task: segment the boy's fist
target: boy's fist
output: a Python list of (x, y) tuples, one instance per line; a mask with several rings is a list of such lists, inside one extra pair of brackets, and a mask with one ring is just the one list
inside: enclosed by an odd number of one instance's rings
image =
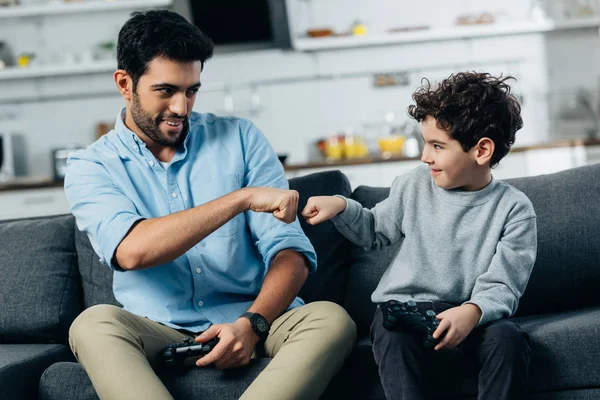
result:
[(306, 205), (301, 214), (309, 225), (315, 225), (330, 219), (346, 209), (346, 202), (343, 198), (335, 196), (317, 196), (315, 197), (310, 197)]

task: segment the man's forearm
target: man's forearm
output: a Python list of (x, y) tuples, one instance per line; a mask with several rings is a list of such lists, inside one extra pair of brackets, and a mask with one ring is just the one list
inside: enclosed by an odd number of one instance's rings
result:
[(136, 224), (119, 245), (115, 253), (115, 257), (119, 266), (128, 270), (144, 269), (169, 262), (179, 257), (207, 236), (226, 223), (238, 214), (248, 209), (248, 194), (243, 190), (238, 190), (206, 204), (162, 217), (144, 220)]
[(305, 282), (308, 275), (309, 267), (308, 262), (304, 256), (296, 251), (292, 250), (282, 250), (274, 258), (268, 271), (259, 294), (254, 302), (248, 311), (258, 313), (265, 317), (270, 324), (283, 313), (295, 298)]

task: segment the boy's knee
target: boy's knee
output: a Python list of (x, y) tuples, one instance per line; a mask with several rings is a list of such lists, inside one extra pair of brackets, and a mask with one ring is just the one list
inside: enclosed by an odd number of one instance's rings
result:
[(519, 326), (507, 321), (501, 321), (488, 327), (488, 332), (486, 332), (486, 341), (503, 347), (510, 348), (521, 351), (529, 348), (530, 339), (528, 334), (522, 330)]

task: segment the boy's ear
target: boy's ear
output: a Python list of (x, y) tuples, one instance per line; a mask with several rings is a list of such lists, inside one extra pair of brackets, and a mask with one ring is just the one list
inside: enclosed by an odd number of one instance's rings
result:
[(484, 165), (487, 163), (489, 163), (494, 153), (495, 147), (495, 143), (489, 138), (485, 137), (480, 139), (478, 143), (473, 147), (475, 160), (479, 165)]

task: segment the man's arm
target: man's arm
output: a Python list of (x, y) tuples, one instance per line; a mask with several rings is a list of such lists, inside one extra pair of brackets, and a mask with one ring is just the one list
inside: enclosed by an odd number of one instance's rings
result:
[[(275, 256), (266, 276), (260, 292), (248, 311), (258, 313), (265, 317), (270, 324), (285, 311), (297, 295), (307, 278), (310, 266), (307, 259), (301, 254), (293, 250), (282, 250)], [(219, 343), (211, 352), (197, 361), (196, 365), (201, 367), (213, 364), (220, 369), (227, 369), (241, 367), (249, 363), (254, 348), (258, 342), (259, 338), (253, 330), (250, 321), (246, 318), (240, 318), (233, 323), (213, 325), (206, 331), (196, 338), (196, 342), (205, 342), (215, 337), (219, 337)]]
[(298, 198), (298, 193), (294, 191), (270, 188), (251, 187), (238, 190), (203, 205), (162, 217), (143, 220), (136, 223), (117, 247), (114, 257), (116, 262), (122, 269), (133, 270), (143, 269), (170, 262), (182, 255), (192, 247), (240, 213), (249, 210), (257, 212), (272, 212), (276, 219), (289, 223), (295, 221)]
[(283, 250), (276, 255), (266, 275), (260, 292), (256, 299), (248, 311), (258, 313), (265, 317), (270, 324), (285, 311), (295, 298), (304, 284), (307, 278), (310, 266), (306, 258), (301, 254), (293, 250)]

